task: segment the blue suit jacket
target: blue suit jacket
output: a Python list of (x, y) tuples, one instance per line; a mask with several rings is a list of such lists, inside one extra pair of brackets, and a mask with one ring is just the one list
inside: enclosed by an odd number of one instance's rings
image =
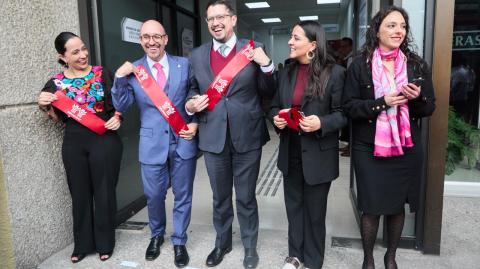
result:
[[(171, 131), (175, 135), (176, 145), (176, 151), (182, 159), (189, 159), (197, 155), (197, 137), (189, 141), (181, 138), (174, 133), (167, 122), (141, 87), (134, 75), (130, 74), (129, 76), (119, 78), (115, 78), (114, 84), (111, 91), (112, 95), (113, 103), (117, 111), (124, 112), (135, 102), (139, 107), (141, 124), (139, 148), (139, 161), (144, 164), (149, 164), (156, 165), (165, 163), (167, 159), (170, 145), (170, 135)], [(169, 64), (169, 73), (165, 91), (170, 99), (186, 121), (188, 123), (194, 120), (192, 116), (187, 115), (184, 108), (189, 87), (188, 83), (189, 75), (189, 62), (186, 58), (167, 55)], [(136, 66), (142, 64), (149, 73), (151, 74), (147, 61), (146, 55), (133, 63)]]

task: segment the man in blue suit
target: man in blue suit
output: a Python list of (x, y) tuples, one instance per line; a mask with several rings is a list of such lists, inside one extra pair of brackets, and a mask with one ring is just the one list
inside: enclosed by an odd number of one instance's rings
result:
[[(171, 183), (174, 196), (173, 221), (173, 232), (171, 239), (175, 254), (174, 260), (177, 267), (186, 267), (189, 261), (188, 253), (185, 246), (187, 239), (186, 231), (190, 221), (191, 211), (193, 181), (196, 167), (197, 141), (196, 137), (197, 123), (193, 122), (194, 118), (186, 114), (184, 110), (185, 102), (188, 91), (189, 64), (187, 59), (170, 55), (165, 52), (165, 48), (168, 42), (168, 37), (163, 26), (158, 21), (151, 20), (144, 22), (141, 28), (140, 41), (146, 55), (133, 63), (126, 62), (116, 71), (114, 85), (112, 89), (113, 104), (118, 111), (124, 112), (131, 104), (136, 103), (140, 111), (141, 127), (140, 131), (139, 154), (144, 191), (147, 201), (151, 234), (151, 240), (146, 252), (146, 260), (155, 260), (160, 253), (160, 247), (164, 240), (166, 222), (165, 199), (168, 187)], [(138, 72), (137, 66), (141, 64), (156, 81), (171, 101), (181, 114), (188, 124), (188, 131), (183, 130), (177, 135), (173, 130), (141, 86), (133, 74)]]

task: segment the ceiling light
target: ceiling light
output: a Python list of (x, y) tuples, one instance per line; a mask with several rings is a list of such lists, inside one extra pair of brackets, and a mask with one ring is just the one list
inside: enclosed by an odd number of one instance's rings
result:
[(261, 19), (264, 23), (270, 23), (281, 22), (280, 18), (265, 18)]
[(301, 16), (298, 18), (302, 21), (309, 20), (318, 20), (318, 16), (314, 15), (316, 16)]
[(317, 4), (337, 4), (341, 2), (341, 0), (317, 0)]
[(251, 2), (249, 3), (245, 3), (246, 6), (251, 9), (260, 8), (267, 8), (271, 6), (266, 2)]

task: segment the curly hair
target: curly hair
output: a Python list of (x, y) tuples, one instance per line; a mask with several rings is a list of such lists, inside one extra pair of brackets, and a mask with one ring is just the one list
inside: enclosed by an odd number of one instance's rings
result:
[(416, 54), (413, 48), (413, 41), (410, 30), (409, 17), (407, 12), (403, 8), (395, 6), (391, 6), (386, 9), (381, 10), (373, 17), (369, 26), (366, 33), (366, 39), (365, 43), (362, 48), (362, 55), (370, 62), (373, 56), (374, 52), (379, 45), (379, 40), (377, 36), (382, 22), (389, 14), (396, 11), (400, 13), (403, 17), (405, 21), (406, 25), (405, 30), (406, 30), (406, 34), (404, 39), (400, 46), (400, 50), (406, 55), (407, 59), (412, 61), (415, 65), (416, 64), (422, 65), (423, 61), (421, 57)]
[(314, 51), (314, 57), (311, 61), (308, 68), (309, 76), (306, 91), (306, 96), (317, 97), (323, 98), (330, 75), (335, 61), (331, 55), (327, 51), (326, 35), (322, 26), (316, 21), (307, 20), (296, 23), (293, 27), (298, 26), (302, 28), (306, 36), (310, 42), (315, 41), (317, 45)]

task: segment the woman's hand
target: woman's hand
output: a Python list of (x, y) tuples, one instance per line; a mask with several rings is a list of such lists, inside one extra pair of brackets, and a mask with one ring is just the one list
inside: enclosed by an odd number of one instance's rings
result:
[(386, 104), (391, 107), (400, 105), (404, 104), (408, 102), (408, 99), (402, 94), (399, 95), (399, 94), (395, 92), (384, 95), (384, 99)]
[(309, 115), (311, 116), (304, 117), (304, 118), (300, 120), (300, 128), (305, 132), (314, 132), (320, 129), (321, 127), (321, 122), (318, 116), (314, 115)]
[(416, 98), (420, 96), (421, 91), (421, 87), (416, 85), (412, 83), (408, 83), (408, 84), (403, 86), (402, 88), (402, 92), (405, 97), (409, 100), (415, 99)]
[(57, 100), (57, 96), (55, 94), (48, 92), (42, 91), (39, 96), (38, 99), (38, 105), (42, 107), (45, 107), (50, 105), (53, 101)]
[(189, 140), (193, 139), (196, 134), (198, 127), (198, 123), (189, 123), (188, 125), (187, 123), (188, 129), (189, 130), (182, 130), (179, 132), (179, 136), (184, 139)]
[(274, 125), (279, 129), (284, 129), (287, 125), (287, 121), (284, 119), (280, 117), (278, 116), (280, 115), (276, 115), (275, 117), (274, 115), (273, 121)]
[(119, 117), (115, 116), (113, 116), (104, 124), (105, 128), (111, 130), (118, 130), (121, 125), (121, 121)]

